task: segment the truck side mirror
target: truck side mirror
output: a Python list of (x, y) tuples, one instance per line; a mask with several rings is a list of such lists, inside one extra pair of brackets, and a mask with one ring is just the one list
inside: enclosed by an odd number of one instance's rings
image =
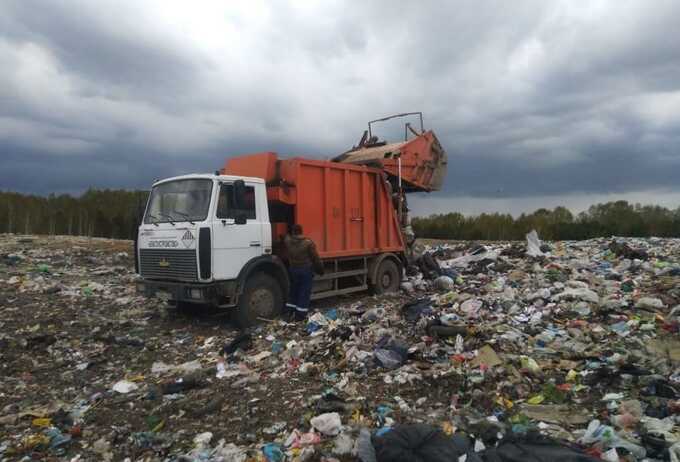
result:
[(245, 225), (247, 222), (247, 218), (245, 213), (241, 212), (237, 212), (234, 219), (234, 224), (237, 225)]
[(233, 191), (234, 195), (233, 200), (233, 207), (238, 210), (240, 209), (244, 209), (246, 188), (244, 180), (236, 180), (233, 184)]

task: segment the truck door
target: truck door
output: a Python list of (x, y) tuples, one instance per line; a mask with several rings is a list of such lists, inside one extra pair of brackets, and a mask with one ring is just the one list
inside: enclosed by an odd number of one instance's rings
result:
[[(213, 246), (214, 256), (213, 269), (215, 279), (224, 280), (236, 278), (245, 264), (253, 258), (262, 255), (264, 243), (262, 233), (262, 222), (264, 213), (256, 207), (256, 188), (251, 184), (246, 184), (243, 202), (238, 209), (234, 200), (234, 183), (221, 183), (219, 190), (213, 225), (213, 233), (214, 239)], [(245, 217), (245, 224), (236, 224), (238, 217)]]

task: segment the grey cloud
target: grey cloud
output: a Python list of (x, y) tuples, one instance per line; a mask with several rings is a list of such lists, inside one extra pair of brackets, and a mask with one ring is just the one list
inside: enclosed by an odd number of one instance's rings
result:
[[(368, 119), (396, 112), (424, 110), (426, 125), (434, 129), (451, 157), (445, 189), (434, 198), (473, 197), (497, 202), (498, 196), (522, 198), (583, 194), (620, 194), (657, 189), (680, 190), (676, 172), (680, 171), (680, 55), (679, 4), (669, 1), (598, 2), (472, 1), (413, 3), (378, 2), (351, 9), (341, 2), (320, 6), (291, 3), (265, 4), (263, 11), (216, 4), (185, 5), (187, 31), (156, 18), (177, 3), (10, 1), (0, 4), (0, 66), (8, 70), (0, 75), (0, 188), (36, 192), (79, 191), (89, 187), (146, 187), (154, 178), (191, 171), (214, 171), (228, 155), (266, 150), (328, 158), (355, 144)], [(399, 137), (402, 130), (393, 124), (380, 132)], [(195, 8), (216, 9), (194, 17)]]
[(63, 72), (74, 75), (92, 83), (80, 89), (82, 97), (97, 95), (114, 95), (121, 91), (127, 92), (142, 91), (148, 99), (161, 95), (164, 102), (173, 100), (170, 95), (156, 92), (160, 90), (176, 92), (191, 85), (201, 61), (173, 38), (158, 36), (147, 32), (146, 27), (153, 18), (121, 3), (119, 14), (138, 14), (137, 21), (121, 21), (121, 17), (111, 16), (116, 10), (111, 3), (106, 8), (98, 2), (77, 1), (65, 2), (50, 0), (40, 2), (9, 0), (2, 5), (6, 11), (0, 24), (5, 36), (18, 44), (31, 42), (43, 47), (53, 54)]

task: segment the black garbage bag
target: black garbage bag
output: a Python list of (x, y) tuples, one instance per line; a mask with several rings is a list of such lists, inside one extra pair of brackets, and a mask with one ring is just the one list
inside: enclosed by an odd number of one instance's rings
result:
[(658, 379), (649, 383), (646, 388), (643, 388), (640, 393), (644, 396), (654, 396), (662, 398), (673, 399), (677, 399), (678, 396), (680, 396), (680, 389), (674, 386), (668, 381), (664, 379)]
[(424, 253), (416, 262), (416, 263), (425, 278), (432, 279), (436, 278), (442, 274), (442, 270), (439, 264), (432, 254), (428, 253)]
[(561, 444), (550, 438), (531, 431), (526, 435), (509, 435), (500, 442), (498, 446), (475, 453), (470, 439), (460, 433), (449, 437), (438, 428), (427, 424), (410, 424), (398, 426), (380, 436), (374, 435), (371, 440), (374, 448), (377, 462), (456, 462), (460, 456), (466, 455), (466, 462), (596, 462), (600, 460), (579, 450)]
[(626, 243), (613, 240), (609, 245), (609, 250), (617, 256), (621, 258), (631, 259), (648, 260), (650, 255), (643, 249), (635, 249), (631, 247)]
[(243, 332), (236, 337), (229, 343), (224, 346), (223, 351), (224, 356), (230, 356), (234, 354), (239, 349), (244, 351), (250, 349), (252, 346), (252, 337), (250, 332)]
[(374, 351), (375, 358), (378, 365), (389, 369), (393, 369), (402, 366), (408, 359), (408, 355), (409, 345), (404, 341), (400, 339), (394, 338), (388, 335), (383, 337), (376, 343), (376, 347)]
[(423, 299), (418, 299), (408, 302), (402, 306), (401, 311), (405, 319), (409, 322), (414, 322), (418, 321), (421, 317), (430, 315), (434, 312), (429, 298), (421, 298)]
[[(395, 427), (381, 436), (376, 435), (372, 437), (377, 462), (448, 462), (457, 461), (458, 457), (469, 452), (471, 447), (469, 439), (461, 435), (448, 436), (439, 428), (426, 424), (408, 424)], [(473, 454), (469, 454), (467, 461), (472, 462), (479, 461)]]
[(479, 457), (485, 462), (551, 462), (555, 461), (566, 462), (598, 462), (599, 459), (591, 456), (580, 451), (561, 444), (550, 438), (541, 435), (537, 433), (530, 433), (525, 436), (509, 436), (503, 439), (497, 447), (488, 449), (478, 453)]

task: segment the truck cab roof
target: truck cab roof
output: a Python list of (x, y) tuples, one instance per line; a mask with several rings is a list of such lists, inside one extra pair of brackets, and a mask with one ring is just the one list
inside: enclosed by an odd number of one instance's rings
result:
[(178, 180), (199, 179), (208, 179), (212, 180), (216, 179), (220, 181), (224, 181), (228, 182), (238, 180), (242, 180), (246, 182), (255, 183), (264, 183), (264, 180), (262, 178), (227, 175), (220, 175), (210, 174), (204, 173), (206, 174), (190, 174), (167, 178), (154, 182), (153, 185), (154, 186), (165, 183)]

